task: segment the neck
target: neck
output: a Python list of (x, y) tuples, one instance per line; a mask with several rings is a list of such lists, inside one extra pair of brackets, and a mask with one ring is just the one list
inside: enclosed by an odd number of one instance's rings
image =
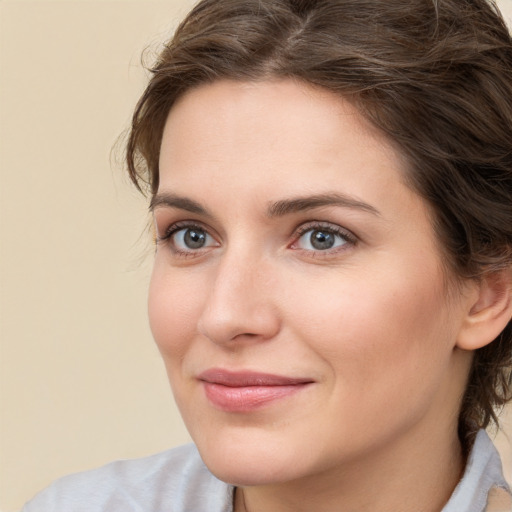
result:
[(441, 438), (431, 432), (420, 429), (401, 439), (352, 462), (297, 481), (261, 486), (238, 488), (235, 497), (235, 512), (259, 512), (271, 510), (275, 512), (297, 512), (315, 510), (326, 512), (345, 510), (356, 510), (360, 512), (406, 512), (412, 510), (419, 512), (439, 512), (448, 500), (462, 474), (464, 462), (456, 428)]

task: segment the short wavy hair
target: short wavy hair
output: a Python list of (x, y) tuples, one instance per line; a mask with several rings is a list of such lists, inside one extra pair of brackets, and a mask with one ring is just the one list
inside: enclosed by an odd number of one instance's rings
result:
[[(159, 181), (159, 152), (166, 118), (176, 99), (193, 87), (220, 79), (255, 81), (276, 78), (294, 78), (351, 98), (363, 115), (386, 134), (397, 145), (408, 162), (407, 183), (432, 206), (436, 231), (453, 275), (470, 280), (512, 266), (512, 42), (508, 29), (493, 1), (480, 0), (203, 0), (192, 10), (163, 49), (152, 68), (150, 81), (134, 112), (126, 153), (128, 171), (137, 188), (155, 194)], [(466, 447), (477, 430), (497, 421), (497, 410), (512, 398), (512, 323), (489, 345), (476, 350), (459, 416), (459, 436)]]

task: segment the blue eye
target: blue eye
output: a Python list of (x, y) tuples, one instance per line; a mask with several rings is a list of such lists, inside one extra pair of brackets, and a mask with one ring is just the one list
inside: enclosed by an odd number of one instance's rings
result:
[(319, 227), (317, 228), (310, 228), (303, 232), (295, 245), (301, 249), (313, 251), (324, 251), (340, 247), (348, 243), (349, 241), (347, 236), (332, 229)]
[(176, 249), (184, 251), (192, 251), (216, 245), (216, 243), (212, 236), (208, 234), (208, 232), (199, 227), (191, 227), (180, 228), (173, 232), (170, 236), (172, 243)]

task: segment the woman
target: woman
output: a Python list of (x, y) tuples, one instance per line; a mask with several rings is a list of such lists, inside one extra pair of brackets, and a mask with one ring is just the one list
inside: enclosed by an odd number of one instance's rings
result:
[(150, 326), (165, 363), (175, 398), (195, 444), (145, 459), (114, 463), (101, 469), (62, 479), (26, 505), (24, 510), (151, 511), (413, 511), (474, 512), (510, 509), (510, 490), (502, 475), (499, 457), (484, 431), (510, 397), (512, 354), (512, 40), (495, 6), (483, 0), (302, 0), (203, 0), (188, 16), (161, 53), (148, 86), (135, 111), (127, 151), (128, 170), (136, 186), (149, 192), (157, 244), (149, 297)]

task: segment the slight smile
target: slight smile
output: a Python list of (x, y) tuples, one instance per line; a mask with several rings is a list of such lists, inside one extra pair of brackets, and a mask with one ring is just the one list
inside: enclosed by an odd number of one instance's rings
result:
[(206, 396), (214, 406), (226, 412), (249, 412), (276, 400), (290, 396), (308, 387), (315, 382), (310, 378), (296, 378), (249, 371), (232, 372), (214, 368), (201, 373), (197, 379), (203, 383)]

